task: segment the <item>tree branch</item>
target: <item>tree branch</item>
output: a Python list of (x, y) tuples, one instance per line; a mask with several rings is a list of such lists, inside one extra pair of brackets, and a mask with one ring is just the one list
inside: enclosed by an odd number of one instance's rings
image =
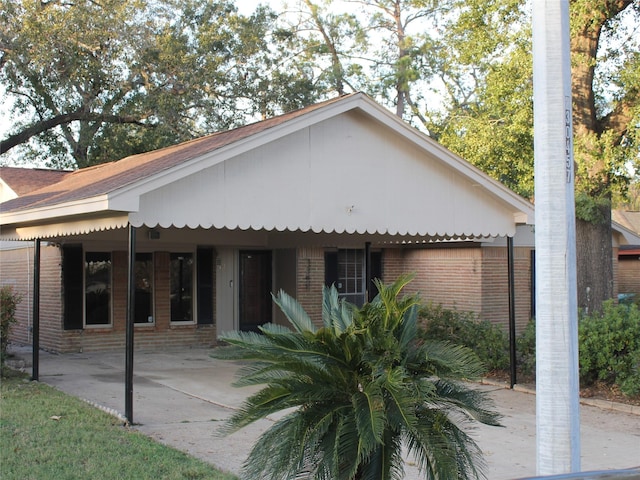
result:
[(633, 116), (633, 109), (634, 105), (624, 99), (617, 103), (614, 109), (604, 117), (599, 120), (600, 133), (606, 130), (610, 130), (615, 133), (614, 144), (618, 146), (627, 133), (630, 122), (631, 123)]
[(5, 139), (0, 141), (0, 154), (5, 153), (14, 147), (24, 143), (34, 136), (38, 135), (55, 127), (68, 124), (74, 121), (88, 121), (108, 123), (126, 123), (144, 126), (149, 126), (136, 117), (100, 114), (79, 110), (77, 111), (58, 115), (52, 118), (37, 123), (24, 129), (16, 134), (10, 136)]

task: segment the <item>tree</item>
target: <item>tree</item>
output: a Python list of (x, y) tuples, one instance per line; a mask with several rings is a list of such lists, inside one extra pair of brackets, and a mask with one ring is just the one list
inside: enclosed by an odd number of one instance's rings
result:
[[(220, 129), (243, 124), (260, 111), (296, 108), (316, 100), (306, 83), (304, 72), (278, 72), (274, 65), (268, 34), (277, 15), (261, 7), (250, 17), (239, 16), (233, 3), (227, 0), (187, 1), (164, 0), (82, 1), (71, 3), (55, 0), (44, 2), (0, 0), (0, 80), (14, 103), (13, 110), (17, 120), (9, 134), (0, 144), (0, 154), (21, 145), (29, 158), (45, 158), (50, 165), (80, 167), (166, 146)], [(263, 81), (267, 72), (281, 75), (272, 88), (264, 88)]]
[[(417, 100), (425, 98), (416, 87), (417, 83), (430, 79), (431, 75), (428, 58), (433, 42), (429, 31), (435, 18), (446, 12), (446, 3), (430, 0), (363, 0), (361, 3), (370, 11), (368, 28), (374, 30), (381, 37), (373, 56), (374, 60), (374, 75), (377, 87), (374, 94), (395, 105), (396, 115), (409, 120), (416, 116), (421, 124), (425, 121)], [(413, 24), (421, 25), (415, 34), (409, 33)]]
[[(443, 105), (438, 109), (433, 109), (428, 115), (427, 128), (434, 138), (519, 194), (527, 198), (533, 198), (533, 118), (532, 93), (531, 30), (528, 17), (517, 2), (494, 1), (485, 3), (475, 2), (466, 5), (464, 10), (441, 23), (440, 37), (433, 62), (443, 93)], [(459, 5), (451, 11), (459, 11)]]
[(419, 341), (417, 335), (417, 297), (398, 297), (409, 278), (404, 276), (389, 286), (376, 283), (380, 293), (373, 302), (359, 309), (339, 300), (336, 288), (325, 289), (323, 300), (323, 327), (318, 329), (297, 302), (282, 292), (275, 299), (293, 329), (274, 325), (261, 326), (261, 333), (235, 332), (222, 336), (229, 346), (216, 349), (212, 356), (224, 359), (251, 360), (239, 373), (238, 386), (266, 385), (262, 390), (248, 398), (240, 411), (229, 420), (224, 431), (229, 433), (276, 412), (293, 408), (260, 437), (249, 456), (245, 468), (248, 478), (294, 478), (304, 472), (317, 479), (381, 479), (401, 478), (403, 471), (402, 449), (403, 442), (428, 478), (478, 478), (480, 470), (481, 451), (461, 427), (470, 419), (497, 426), (498, 415), (490, 410), (490, 403), (484, 394), (457, 381), (478, 376), (481, 372), (480, 362), (469, 349), (435, 341)]
[[(576, 203), (577, 218), (576, 231), (578, 246), (578, 305), (586, 312), (601, 311), (604, 300), (613, 297), (613, 276), (611, 214), (612, 199), (617, 188), (628, 186), (629, 176), (625, 169), (627, 163), (635, 162), (636, 166), (640, 165), (639, 127), (640, 123), (640, 44), (637, 37), (624, 38), (623, 14), (635, 14), (633, 30), (637, 30), (640, 19), (640, 4), (631, 0), (572, 0), (571, 5), (571, 42), (573, 99), (574, 151), (577, 167), (576, 184), (577, 188)], [(604, 49), (603, 40), (607, 38), (621, 44), (610, 50)], [(613, 91), (607, 89), (609, 82), (616, 86)], [(608, 64), (601, 67), (604, 60)]]
[[(633, 179), (631, 171), (640, 172), (640, 151), (638, 144), (640, 113), (640, 60), (637, 30), (640, 18), (640, 5), (629, 0), (571, 0), (570, 5), (574, 135), (576, 170), (576, 197), (578, 272), (578, 303), (583, 311), (599, 310), (603, 301), (613, 296), (612, 234), (610, 213), (612, 198), (625, 198), (626, 188)], [(518, 0), (493, 0), (478, 2), (454, 2), (451, 10), (463, 13), (451, 16), (442, 23), (442, 44), (436, 51), (447, 98), (444, 108), (430, 116), (429, 129), (439, 141), (522, 195), (533, 199), (532, 181), (533, 161), (532, 99), (529, 16), (525, 2)]]
[(326, 1), (299, 0), (298, 8), (285, 12), (280, 31), (280, 38), (289, 53), (285, 60), (287, 64), (313, 72), (314, 85), (318, 93), (324, 95), (342, 95), (353, 92), (367, 90), (366, 86), (369, 80), (363, 67), (359, 62), (365, 60), (361, 57), (368, 47), (368, 36), (360, 21), (355, 14), (347, 12), (336, 12), (331, 3)]
[(353, 8), (348, 12), (338, 13), (332, 0), (318, 1), (300, 0), (300, 9), (297, 13), (297, 23), (291, 26), (295, 40), (301, 44), (300, 51), (313, 54), (312, 62), (327, 80), (326, 91), (341, 95), (347, 91), (363, 91), (395, 110), (397, 115), (422, 128), (426, 122), (424, 115), (428, 98), (428, 83), (432, 76), (431, 65), (433, 39), (430, 33), (438, 19), (447, 9), (447, 2), (438, 2), (431, 0), (371, 0), (345, 1), (359, 7), (356, 14)]

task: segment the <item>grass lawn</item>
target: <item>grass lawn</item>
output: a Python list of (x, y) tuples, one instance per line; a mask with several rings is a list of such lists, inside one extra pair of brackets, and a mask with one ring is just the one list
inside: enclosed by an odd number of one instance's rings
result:
[(77, 399), (41, 383), (29, 381), (24, 375), (9, 372), (8, 377), (1, 378), (0, 397), (0, 476), (1, 480), (92, 479), (210, 479), (231, 480), (237, 478), (218, 471), (208, 464), (169, 447), (164, 446), (139, 433), (122, 426), (121, 421)]

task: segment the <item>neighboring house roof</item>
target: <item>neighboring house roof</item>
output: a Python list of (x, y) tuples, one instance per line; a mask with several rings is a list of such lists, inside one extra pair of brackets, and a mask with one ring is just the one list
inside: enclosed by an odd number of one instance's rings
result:
[(619, 224), (634, 232), (640, 236), (640, 211), (613, 210), (612, 213), (612, 219)]
[(0, 166), (0, 202), (2, 202), (31, 193), (31, 192), (61, 181), (67, 175), (71, 173), (70, 171), (43, 169), (24, 168)]
[(614, 229), (616, 224), (620, 227), (617, 229), (621, 232), (626, 242), (626, 245), (619, 245), (618, 256), (632, 257), (640, 255), (640, 211), (612, 210), (612, 218), (614, 222)]
[(516, 224), (534, 223), (532, 204), (407, 124), (362, 93), (340, 97), (244, 127), (207, 136), (177, 145), (69, 173), (60, 181), (0, 205), (3, 237), (18, 239), (53, 236), (133, 225), (251, 230), (354, 233), (400, 236), (428, 236), (448, 238), (514, 235)]

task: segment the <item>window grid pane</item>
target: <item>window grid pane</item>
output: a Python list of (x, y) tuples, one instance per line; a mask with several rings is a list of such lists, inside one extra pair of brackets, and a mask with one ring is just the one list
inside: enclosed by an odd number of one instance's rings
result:
[(346, 300), (356, 304), (361, 303), (364, 293), (364, 280), (363, 276), (364, 268), (364, 250), (346, 249), (338, 251), (338, 289), (340, 296), (344, 297)]

